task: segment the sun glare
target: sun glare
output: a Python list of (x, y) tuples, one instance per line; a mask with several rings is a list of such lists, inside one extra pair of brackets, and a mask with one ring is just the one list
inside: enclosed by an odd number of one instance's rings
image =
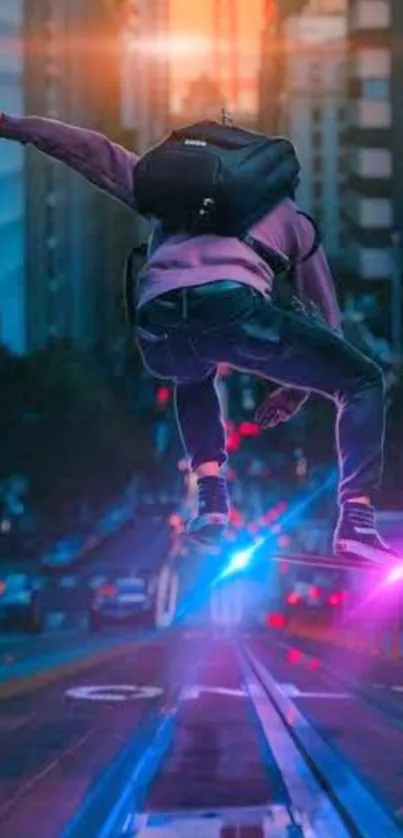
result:
[(135, 37), (129, 33), (125, 38), (125, 42), (130, 51), (148, 55), (161, 56), (168, 57), (172, 59), (189, 56), (206, 56), (210, 54), (211, 50), (211, 41), (206, 37), (196, 36), (192, 34), (186, 34), (166, 36), (161, 36), (153, 38), (141, 38)]

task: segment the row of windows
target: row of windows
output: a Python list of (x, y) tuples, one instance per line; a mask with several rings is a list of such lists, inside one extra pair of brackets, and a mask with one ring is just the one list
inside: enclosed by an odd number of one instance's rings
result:
[[(325, 158), (323, 154), (318, 153), (311, 156), (311, 169), (312, 173), (320, 175), (323, 173)], [(339, 168), (345, 168), (345, 160), (346, 158), (345, 149), (339, 147), (338, 152), (338, 160)]]
[(25, 209), (25, 194), (23, 170), (21, 165), (21, 168), (8, 171), (0, 172), (0, 221), (14, 217), (19, 214), (23, 216)]
[[(326, 111), (323, 107), (319, 107), (315, 105), (311, 110), (311, 117), (312, 121), (315, 125), (322, 124), (323, 120), (327, 115)], [(341, 123), (345, 121), (347, 114), (347, 110), (345, 106), (342, 106), (334, 110), (334, 119)]]
[(311, 181), (311, 190), (312, 198), (314, 201), (323, 202), (325, 195), (325, 185), (321, 179)]
[(1, 225), (0, 230), (0, 248), (1, 258), (0, 263), (1, 275), (5, 276), (20, 268), (24, 261), (25, 245), (25, 227), (23, 218), (19, 217), (10, 220), (7, 224)]
[(23, 0), (9, 0), (5, 2), (2, 0), (0, 11), (0, 36), (9, 36), (14, 33), (21, 25), (23, 18), (23, 10), (24, 12)]
[(0, 95), (1, 109), (6, 113), (10, 113), (17, 116), (24, 114), (24, 102), (23, 89), (20, 76), (10, 73), (0, 73)]

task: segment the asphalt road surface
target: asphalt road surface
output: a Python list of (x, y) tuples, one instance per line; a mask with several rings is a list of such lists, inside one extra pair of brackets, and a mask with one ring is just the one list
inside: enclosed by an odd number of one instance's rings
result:
[(184, 632), (143, 637), (131, 649), (116, 648), (109, 659), (63, 677), (53, 683), (2, 701), (0, 721), (0, 838), (23, 835), (33, 838), (59, 838), (93, 787), (131, 738), (145, 725), (148, 718), (168, 700), (199, 656), (203, 663), (196, 680), (182, 705), (177, 733), (166, 763), (148, 792), (145, 805), (148, 811), (196, 809), (202, 807), (261, 806), (268, 801), (287, 805), (287, 793), (272, 753), (266, 753), (264, 760), (247, 703), (235, 650), (241, 640), (257, 655), (286, 696), (291, 696), (295, 706), (394, 815), (399, 819), (403, 808), (403, 667), (379, 664), (365, 667), (355, 655), (337, 659), (334, 652), (314, 644), (294, 645), (265, 633), (243, 635), (236, 641), (214, 638), (213, 633)]
[(403, 825), (403, 662), (383, 661), (321, 644), (298, 640), (268, 643), (267, 639), (256, 636), (250, 640), (250, 646), (269, 669), (272, 676), (306, 719), (358, 774), (366, 784)]
[(3, 701), (0, 719), (0, 838), (26, 835), (32, 838), (53, 838), (60, 835), (99, 772), (109, 764), (156, 704), (162, 700), (172, 678), (176, 659), (175, 642), (152, 640), (81, 672), (71, 675), (41, 689)]

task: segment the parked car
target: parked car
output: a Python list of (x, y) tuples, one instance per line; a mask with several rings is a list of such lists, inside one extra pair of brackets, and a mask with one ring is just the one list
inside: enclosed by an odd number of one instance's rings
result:
[(322, 572), (318, 571), (307, 570), (299, 572), (297, 577), (286, 592), (285, 605), (290, 616), (292, 612), (312, 612), (321, 613), (330, 611), (338, 607), (342, 606), (348, 594), (347, 582), (341, 572), (326, 571)]
[(42, 633), (44, 622), (43, 612), (40, 605), (38, 592), (33, 581), (26, 573), (18, 572), (2, 572), (0, 567), (0, 627), (12, 628), (34, 634)]
[(89, 626), (91, 631), (99, 631), (103, 625), (139, 625), (145, 627), (153, 627), (155, 620), (155, 601), (157, 582), (157, 577), (146, 570), (130, 571), (125, 570), (107, 574), (103, 582), (96, 588), (91, 597), (89, 608)]

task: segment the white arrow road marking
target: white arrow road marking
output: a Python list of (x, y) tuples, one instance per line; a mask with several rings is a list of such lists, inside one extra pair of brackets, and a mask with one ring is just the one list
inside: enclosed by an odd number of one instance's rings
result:
[(202, 693), (207, 694), (211, 694), (222, 695), (232, 697), (244, 697), (248, 695), (244, 690), (240, 690), (221, 687), (199, 686), (195, 685), (186, 689), (183, 694), (183, 698), (188, 700), (191, 699), (198, 699)]
[(127, 700), (132, 700), (151, 699), (163, 694), (164, 690), (160, 687), (150, 686), (118, 685), (95, 685), (93, 686), (83, 686), (70, 689), (66, 691), (66, 696), (71, 698), (94, 701), (112, 701), (119, 702)]

